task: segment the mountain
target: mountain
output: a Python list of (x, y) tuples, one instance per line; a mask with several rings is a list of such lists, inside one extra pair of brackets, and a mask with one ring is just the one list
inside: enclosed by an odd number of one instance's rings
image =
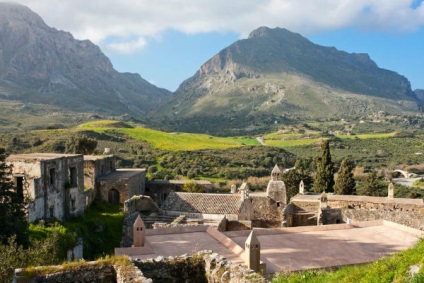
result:
[(300, 35), (281, 28), (270, 29), (264, 26), (252, 31), (247, 39), (237, 41), (221, 51), (200, 67), (196, 74), (182, 83), (168, 103), (157, 113), (169, 113), (164, 116), (156, 114), (151, 117), (158, 119), (162, 125), (167, 125), (169, 129), (185, 131), (210, 132), (216, 134), (231, 134), (268, 129), (276, 124), (311, 119), (358, 119), (366, 115), (382, 111), (394, 114), (414, 112), (418, 111), (417, 98), (411, 89), (409, 81), (397, 73), (379, 68), (367, 54), (350, 54), (332, 47), (326, 47), (315, 44)]
[(165, 89), (161, 89), (149, 83), (137, 74), (119, 73), (113, 67), (110, 61), (101, 51), (99, 47), (87, 40), (76, 40), (70, 33), (57, 30), (46, 25), (40, 17), (25, 6), (7, 3), (0, 3), (0, 98), (10, 100), (16, 100), (21, 102), (53, 105), (63, 109), (79, 112), (93, 112), (114, 115), (120, 115), (127, 114), (140, 116), (170, 98), (171, 93)]

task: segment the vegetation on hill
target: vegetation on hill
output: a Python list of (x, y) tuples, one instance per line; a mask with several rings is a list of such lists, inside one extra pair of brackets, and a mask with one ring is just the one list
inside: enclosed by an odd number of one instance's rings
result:
[(143, 140), (149, 143), (152, 147), (164, 150), (176, 151), (183, 150), (217, 149), (225, 149), (235, 147), (239, 147), (246, 144), (259, 145), (259, 142), (251, 138), (222, 138), (200, 134), (176, 133), (168, 133), (147, 128), (138, 126), (132, 127), (124, 123), (118, 123), (115, 121), (98, 121), (96, 122), (90, 122), (79, 126), (79, 129), (87, 131), (93, 131), (99, 133), (106, 133), (113, 131), (124, 134), (136, 140)]

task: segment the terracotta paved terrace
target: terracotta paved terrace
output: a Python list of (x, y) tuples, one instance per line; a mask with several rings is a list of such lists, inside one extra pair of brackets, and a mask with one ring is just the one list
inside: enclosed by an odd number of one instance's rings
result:
[[(271, 229), (258, 229), (256, 234), (261, 244), (261, 260), (267, 264), (267, 273), (272, 273), (283, 270), (292, 271), (372, 262), (382, 257), (411, 247), (418, 241), (419, 237), (424, 237), (423, 232), (390, 222), (379, 220), (376, 221), (352, 223), (352, 225), (344, 224)], [(203, 250), (211, 250), (224, 256), (236, 263), (244, 264), (244, 244), (251, 231), (237, 231), (221, 233), (211, 227), (198, 226), (175, 229), (153, 230), (147, 230), (146, 239), (148, 243), (145, 251), (138, 255), (132, 255), (133, 258), (154, 258), (158, 256), (176, 256), (184, 254), (191, 254)]]

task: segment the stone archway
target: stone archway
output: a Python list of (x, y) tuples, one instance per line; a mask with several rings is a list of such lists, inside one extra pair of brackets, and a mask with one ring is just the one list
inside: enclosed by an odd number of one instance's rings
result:
[(398, 170), (393, 170), (393, 172), (397, 172), (403, 175), (405, 179), (406, 178), (407, 179), (411, 177), (411, 173), (408, 172), (404, 170), (402, 170), (396, 169)]
[(120, 195), (119, 191), (113, 188), (110, 191), (109, 189), (108, 196), (108, 202), (114, 204), (119, 204), (120, 202)]

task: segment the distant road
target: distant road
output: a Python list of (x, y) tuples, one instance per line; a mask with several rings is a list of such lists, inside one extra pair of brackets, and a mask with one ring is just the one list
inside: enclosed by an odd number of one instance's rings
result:
[(256, 137), (257, 140), (261, 145), (266, 146), (265, 141), (264, 143), (263, 137)]
[(404, 185), (405, 186), (407, 186), (412, 187), (414, 182), (417, 180), (421, 179), (423, 177), (418, 177), (416, 178), (407, 178), (409, 179), (403, 178), (395, 178), (394, 177), (393, 182)]

